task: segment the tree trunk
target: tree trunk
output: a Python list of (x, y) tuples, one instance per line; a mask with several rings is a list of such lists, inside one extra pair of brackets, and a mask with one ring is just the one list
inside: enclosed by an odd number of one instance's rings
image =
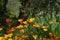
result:
[(25, 0), (25, 4), (23, 5), (24, 7), (24, 12), (20, 12), (19, 18), (24, 20), (25, 21), (28, 17), (30, 10), (30, 8), (31, 0)]

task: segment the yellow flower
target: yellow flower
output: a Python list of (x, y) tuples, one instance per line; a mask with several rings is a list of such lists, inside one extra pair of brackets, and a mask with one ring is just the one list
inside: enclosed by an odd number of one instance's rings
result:
[(46, 28), (42, 29), (45, 31), (48, 31), (48, 29)]
[(18, 40), (18, 38), (19, 37), (15, 36), (15, 40)]
[(5, 40), (5, 38), (4, 37), (0, 37), (0, 40)]
[(8, 35), (6, 34), (4, 36), (6, 40), (8, 37)]
[(7, 35), (9, 36), (7, 37), (10, 37), (11, 38), (13, 34), (11, 33)]
[(0, 31), (4, 29), (2, 28), (0, 28)]
[(19, 21), (22, 25), (23, 19), (18, 19), (18, 23)]
[(6, 40), (8, 37), (11, 38), (13, 34), (11, 33), (9, 34), (5, 34), (4, 37)]
[(52, 21), (50, 21), (49, 24), (54, 24), (54, 22)]
[(18, 23), (19, 22), (23, 21), (23, 19), (18, 19)]
[(24, 33), (24, 29), (21, 29), (20, 32)]
[(40, 25), (38, 24), (34, 24), (33, 27), (36, 28), (40, 28)]
[(59, 22), (56, 22), (56, 24), (59, 24)]
[(15, 40), (22, 40), (21, 36), (17, 36), (17, 34), (14, 39)]
[(24, 28), (23, 25), (20, 25), (15, 28)]
[(23, 21), (23, 24), (28, 24), (27, 21)]
[(28, 25), (24, 25), (25, 28), (28, 28)]
[(30, 18), (29, 22), (32, 23), (35, 19), (34, 18)]
[(13, 26), (11, 29), (7, 31), (7, 33), (11, 33), (15, 31), (15, 28)]
[(48, 28), (45, 26), (41, 27), (44, 28)]
[(11, 38), (7, 39), (10, 40), (14, 40)]
[(38, 35), (32, 35), (35, 40), (37, 39)]

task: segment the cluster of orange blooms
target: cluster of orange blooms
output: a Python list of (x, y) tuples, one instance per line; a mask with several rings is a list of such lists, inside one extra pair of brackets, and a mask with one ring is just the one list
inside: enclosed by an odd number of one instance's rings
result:
[[(18, 36), (17, 34), (15, 37), (15, 39), (12, 39), (13, 33), (15, 30), (16, 29), (22, 29), (18, 31), (22, 32), (20, 33), (24, 33), (25, 29), (24, 31), (24, 28), (28, 28), (30, 26), (26, 25), (29, 23), (32, 24), (34, 22), (35, 18), (30, 18), (29, 20), (23, 21), (23, 19), (18, 19), (18, 22), (21, 24), (16, 27), (12, 27), (8, 32), (7, 30), (8, 34), (4, 34), (4, 36), (0, 37), (0, 40), (7, 40), (5, 39), (12, 40), (24, 40), (24, 39), (28, 40), (29, 36), (27, 35)], [(28, 33), (30, 33), (30, 36), (31, 34), (34, 39), (35, 40), (37, 39), (38, 35), (34, 34), (32, 31)], [(38, 24), (33, 24), (33, 26), (32, 27), (36, 29), (36, 28), (40, 29), (40, 25)], [(48, 28), (45, 26), (44, 26), (41, 28), (45, 31), (48, 31)], [(6, 23), (9, 23), (10, 21), (10, 19), (6, 19)], [(52, 36), (54, 34), (50, 32), (49, 35), (50, 36)], [(52, 24), (55, 23), (51, 21), (48, 23)], [(0, 31), (4, 29), (2, 28), (0, 28)], [(43, 38), (43, 40), (48, 40), (45, 38)], [(56, 23), (59, 24), (59, 22)]]

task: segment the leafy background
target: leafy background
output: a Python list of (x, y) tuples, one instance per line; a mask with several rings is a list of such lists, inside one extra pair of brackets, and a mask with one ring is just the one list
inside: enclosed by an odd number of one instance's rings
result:
[[(60, 40), (60, 0), (0, 0), (0, 40), (19, 40), (17, 39), (22, 40)], [(20, 23), (23, 22), (22, 24)], [(24, 20), (21, 20), (22, 19)]]

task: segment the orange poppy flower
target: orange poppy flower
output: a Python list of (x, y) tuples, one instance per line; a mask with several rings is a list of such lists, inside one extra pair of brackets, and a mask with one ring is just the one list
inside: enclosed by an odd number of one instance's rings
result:
[(54, 35), (50, 32), (49, 35), (50, 36)]
[(30, 32), (30, 35), (33, 35), (33, 32)]
[(23, 36), (25, 35), (21, 36), (21, 38), (26, 39), (28, 39), (28, 36)]
[(10, 19), (8, 18), (7, 17), (5, 21), (7, 22), (5, 23), (10, 23)]
[(43, 38), (43, 40), (47, 40), (47, 38)]
[(21, 25), (23, 23), (23, 19), (18, 19), (18, 23), (19, 21)]

